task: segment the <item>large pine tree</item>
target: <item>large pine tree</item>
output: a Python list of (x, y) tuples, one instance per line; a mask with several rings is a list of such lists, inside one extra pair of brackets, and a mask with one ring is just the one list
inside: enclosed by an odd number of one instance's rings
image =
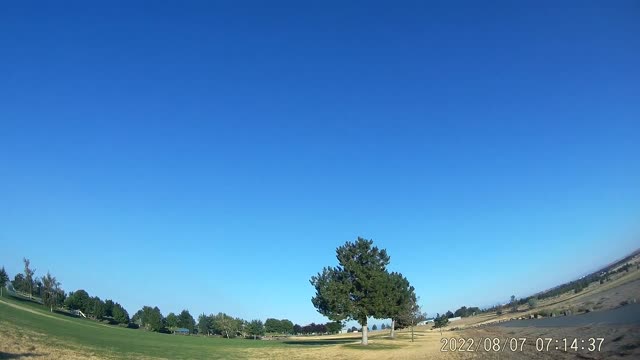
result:
[(386, 267), (389, 263), (390, 259), (385, 250), (373, 246), (373, 241), (358, 237), (355, 242), (348, 242), (344, 245), (337, 248), (336, 253), (339, 265), (335, 267), (325, 267), (322, 272), (312, 277), (310, 281), (316, 290), (316, 294), (312, 299), (312, 303), (321, 314), (334, 321), (355, 320), (362, 326), (362, 345), (368, 345), (367, 318), (372, 317), (382, 318), (386, 313), (390, 302), (387, 297), (388, 289), (388, 275)]

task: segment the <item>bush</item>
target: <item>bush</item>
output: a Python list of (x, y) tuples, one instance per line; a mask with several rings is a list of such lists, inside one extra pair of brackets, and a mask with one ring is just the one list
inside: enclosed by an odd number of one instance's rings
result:
[(527, 302), (530, 309), (533, 309), (537, 307), (537, 299), (532, 297), (533, 298), (529, 298), (528, 302)]

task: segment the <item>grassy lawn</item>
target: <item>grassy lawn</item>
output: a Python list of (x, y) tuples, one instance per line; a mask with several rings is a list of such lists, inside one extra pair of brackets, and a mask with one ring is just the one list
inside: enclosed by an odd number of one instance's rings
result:
[[(192, 336), (181, 336), (153, 333), (145, 331), (116, 327), (89, 320), (76, 318), (49, 312), (40, 305), (15, 298), (3, 296), (0, 305), (0, 333), (4, 339), (13, 336), (20, 338), (29, 337), (36, 343), (45, 347), (81, 350), (94, 355), (109, 357), (143, 357), (195, 359), (208, 358), (223, 358), (228, 359), (247, 358), (247, 352), (256, 349), (263, 349), (301, 346), (303, 343), (272, 341), (262, 341)], [(5, 354), (0, 357), (8, 357), (9, 352), (3, 348), (0, 348)]]
[(342, 359), (353, 358), (353, 353), (377, 353), (381, 350), (390, 350), (402, 347), (395, 344), (376, 343), (376, 338), (381, 336), (373, 334), (371, 346), (365, 349), (357, 344), (359, 340), (358, 335), (334, 337), (310, 337), (273, 341), (251, 340), (196, 336), (181, 336), (156, 333), (113, 326), (91, 320), (76, 318), (60, 313), (52, 313), (39, 304), (4, 294), (0, 301), (0, 359), (19, 358), (109, 358), (113, 359), (128, 358), (165, 359), (223, 359), (286, 358), (293, 359), (313, 358)]

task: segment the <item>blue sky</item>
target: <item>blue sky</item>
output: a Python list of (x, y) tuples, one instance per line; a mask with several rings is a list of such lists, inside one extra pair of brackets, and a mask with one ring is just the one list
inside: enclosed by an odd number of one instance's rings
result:
[(84, 288), (91, 294), (119, 301), (132, 313), (144, 305), (158, 305), (164, 314), (188, 308), (194, 315), (221, 311), (246, 318), (286, 317), (299, 324), (327, 321), (312, 308), (310, 277), (335, 261), (335, 247), (362, 235), (389, 251), (392, 270), (404, 273), (416, 288), (426, 312), (433, 314), (466, 305), (490, 305), (572, 280), (637, 248), (640, 201), (640, 6), (632, 1), (578, 2), (481, 3), (475, 2), (325, 2), (310, 4), (231, 2), (156, 2), (152, 5), (130, 2), (32, 4), (27, 2), (4, 3), (0, 16), (0, 258), (12, 277), (22, 269), (21, 257), (30, 257), (40, 276), (50, 269), (67, 291)]

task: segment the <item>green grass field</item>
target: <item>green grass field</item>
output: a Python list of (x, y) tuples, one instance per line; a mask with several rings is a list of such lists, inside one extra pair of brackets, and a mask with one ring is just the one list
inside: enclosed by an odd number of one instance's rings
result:
[[(150, 332), (114, 326), (90, 320), (72, 317), (61, 313), (51, 313), (42, 305), (23, 299), (4, 294), (0, 300), (0, 359), (29, 358), (103, 358), (118, 359), (122, 358), (171, 359), (242, 359), (265, 358), (330, 358), (335, 359), (348, 358), (347, 353), (373, 356), (381, 350), (392, 350), (401, 347), (396, 344), (373, 341), (369, 347), (363, 348), (358, 345), (359, 335), (328, 337), (311, 337), (300, 339), (270, 341), (197, 336), (183, 336)], [(373, 334), (372, 338), (381, 337)]]
[[(80, 350), (99, 357), (125, 358), (136, 357), (151, 357), (177, 359), (190, 359), (215, 358), (234, 359), (247, 358), (251, 350), (300, 346), (305, 346), (304, 342), (292, 345), (282, 341), (263, 341), (193, 336), (181, 336), (155, 333), (112, 326), (89, 320), (76, 318), (49, 312), (40, 305), (4, 295), (0, 304), (0, 323), (3, 327), (0, 331), (5, 339), (14, 335), (19, 338), (29, 337), (34, 338), (34, 342), (45, 348), (64, 348), (74, 351)], [(20, 356), (0, 347), (0, 357)], [(6, 331), (14, 332), (6, 335)]]

